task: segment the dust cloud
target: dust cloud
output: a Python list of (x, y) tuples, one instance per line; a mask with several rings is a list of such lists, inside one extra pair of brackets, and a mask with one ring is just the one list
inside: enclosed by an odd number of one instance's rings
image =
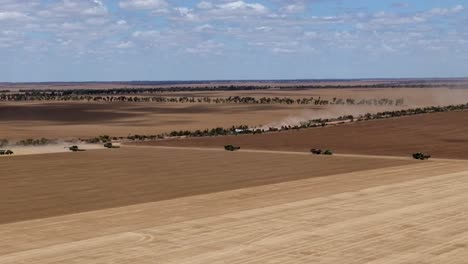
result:
[(42, 146), (20, 146), (12, 145), (2, 148), (11, 150), (14, 152), (14, 156), (23, 155), (37, 155), (42, 154), (61, 153), (70, 152), (69, 147), (73, 146), (77, 146), (81, 149), (86, 150), (91, 150), (104, 149), (103, 145), (94, 144), (78, 143), (68, 143), (62, 142), (64, 143), (50, 144)]
[[(446, 88), (444, 89), (415, 89), (409, 92), (406, 90), (397, 89), (387, 90), (390, 91), (388, 98), (391, 99), (401, 98), (404, 100), (404, 104), (400, 106), (390, 106), (348, 105), (328, 105), (318, 109), (305, 109), (300, 113), (296, 115), (290, 116), (281, 120), (270, 123), (257, 128), (263, 129), (276, 128), (280, 128), (284, 126), (295, 126), (308, 121), (316, 119), (336, 118), (342, 116), (352, 115), (355, 117), (369, 113), (372, 114), (385, 111), (394, 111), (422, 107), (455, 105), (468, 103), (468, 88), (460, 88), (454, 89)], [(372, 99), (370, 96), (367, 98), (360, 98), (368, 100)]]

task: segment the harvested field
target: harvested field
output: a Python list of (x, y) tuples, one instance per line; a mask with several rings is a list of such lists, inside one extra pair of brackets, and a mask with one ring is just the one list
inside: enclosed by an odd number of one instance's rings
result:
[[(118, 174), (125, 166), (123, 158), (136, 155), (133, 161), (156, 167), (154, 160), (162, 160), (158, 170), (150, 168), (151, 177), (147, 177), (134, 166), (133, 177), (128, 177), (126, 190), (116, 189), (111, 196), (117, 199), (124, 191), (130, 197), (135, 197), (145, 184), (153, 185), (153, 193), (175, 191), (182, 182), (166, 185), (164, 175), (172, 165), (164, 165), (164, 156), (181, 159), (185, 171), (176, 173), (181, 166), (175, 162), (171, 170), (179, 178), (185, 178), (186, 183), (196, 189), (201, 179), (222, 182), (229, 178), (235, 178), (224, 183), (234, 186), (248, 178), (251, 182), (244, 185), (242, 189), (228, 188), (221, 192), (206, 191), (194, 196), (182, 196), (174, 199), (33, 220), (0, 225), (0, 264), (35, 263), (61, 264), (66, 263), (234, 263), (344, 263), (355, 264), (465, 263), (468, 256), (468, 229), (466, 225), (468, 205), (468, 163), (464, 161), (439, 161), (417, 162), (378, 158), (364, 164), (356, 158), (316, 157), (301, 155), (234, 153), (206, 151), (165, 150), (144, 148), (146, 159), (138, 156), (136, 149), (124, 149), (105, 156), (99, 151), (86, 153), (80, 160), (89, 165), (88, 180), (96, 184), (86, 184), (75, 160), (64, 155), (42, 156), (19, 157), (6, 161), (9, 168), (16, 168), (15, 174), (27, 174), (19, 164), (26, 162), (45, 165), (47, 177), (41, 177), (39, 182), (48, 181), (55, 185), (54, 191), (68, 185), (83, 186), (78, 192), (84, 192), (96, 186), (103, 188), (98, 179), (109, 174)], [(61, 207), (60, 196), (53, 192), (41, 197), (34, 193), (23, 192), (26, 184), (42, 188), (46, 185), (35, 181), (30, 170), (17, 189), (18, 201), (29, 195), (28, 201), (41, 204), (50, 196), (56, 207)], [(64, 160), (62, 167), (77, 169), (76, 173), (63, 174), (53, 160)], [(282, 180), (266, 185), (265, 179), (276, 179), (280, 174), (296, 181)], [(314, 177), (316, 170), (332, 173), (326, 177)], [(103, 166), (96, 166), (92, 160), (97, 155), (101, 157)], [(68, 203), (72, 207), (85, 200), (76, 199)], [(99, 203), (99, 193), (87, 193)], [(105, 164), (114, 160), (114, 170), (110, 170)], [(344, 173), (340, 171), (357, 169), (361, 163), (359, 171)], [(202, 165), (208, 162), (211, 166), (208, 172)], [(10, 212), (8, 208), (1, 208), (0, 213)], [(220, 165), (219, 155), (225, 163)], [(5, 189), (3, 180), (0, 188)]]
[(312, 148), (318, 148), (331, 149), (338, 153), (349, 154), (378, 155), (407, 156), (415, 152), (427, 152), (438, 158), (468, 159), (468, 111), (429, 114), (382, 120), (368, 121), (321, 128), (315, 128), (296, 131), (256, 135), (246, 135), (204, 138), (174, 139), (151, 142), (135, 143), (141, 145), (192, 147), (218, 147), (229, 144), (239, 145), (244, 149), (257, 149), (291, 151), (308, 151)]
[(2, 172), (0, 176), (0, 200), (9, 202), (0, 204), (0, 223), (54, 216), (155, 201), (171, 199), (179, 197), (229, 190), (343, 173), (412, 163), (412, 160), (376, 160), (372, 162), (364, 158), (335, 158), (300, 155), (259, 154), (255, 153), (228, 153), (223, 151), (181, 150), (127, 147), (121, 149), (40, 155), (2, 157)]

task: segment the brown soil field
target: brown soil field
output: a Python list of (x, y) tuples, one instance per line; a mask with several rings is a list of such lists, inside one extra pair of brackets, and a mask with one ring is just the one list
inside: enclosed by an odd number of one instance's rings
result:
[(228, 144), (238, 145), (245, 149), (257, 149), (291, 151), (308, 151), (312, 148), (332, 149), (337, 153), (350, 154), (408, 156), (415, 152), (426, 152), (437, 158), (468, 159), (468, 111), (437, 113), (389, 119), (359, 122), (321, 128), (315, 128), (284, 132), (258, 135), (246, 135), (204, 138), (172, 139), (150, 142), (134, 143), (140, 145), (191, 147), (209, 147), (218, 148)]
[(0, 160), (2, 164), (2, 172), (0, 176), (0, 200), (9, 202), (0, 204), (0, 223), (53, 216), (169, 199), (180, 197), (249, 187), (330, 175), (341, 173), (399, 165), (412, 163), (412, 160), (384, 160), (376, 159), (371, 162), (365, 158), (336, 158), (295, 155), (244, 153), (228, 153), (224, 151), (182, 150), (126, 147), (122, 149), (89, 151), (85, 152), (3, 157)]
[[(228, 104), (182, 104), (160, 103), (111, 103), (57, 102), (23, 102), (11, 103), (0, 103), (0, 138), (16, 139), (37, 138), (41, 137), (66, 139), (68, 138), (93, 137), (104, 134), (115, 136), (126, 136), (130, 134), (155, 134), (177, 130), (192, 130), (219, 127), (230, 127), (234, 125), (247, 125), (252, 126), (289, 124), (316, 118), (333, 117), (348, 114), (356, 115), (371, 112), (396, 109), (393, 107), (345, 106), (335, 106), (319, 107), (312, 105), (268, 105)], [(269, 97), (284, 97), (301, 98), (313, 96), (328, 99), (335, 97), (342, 98), (368, 99), (377, 98), (404, 98), (406, 104), (403, 108), (407, 108), (432, 105), (443, 105), (463, 103), (468, 102), (468, 89), (314, 89), (295, 91), (277, 91), (273, 90), (263, 91), (221, 92), (168, 93), (168, 95), (208, 96), (217, 97), (238, 96)]]
[[(43, 103), (0, 103), (0, 138), (19, 139), (44, 137), (65, 139), (69, 138), (92, 137), (105, 134), (115, 136), (126, 136), (130, 134), (155, 134), (177, 130), (190, 130), (210, 128), (220, 126), (227, 127), (244, 124), (253, 125), (258, 125), (283, 119), (303, 112), (305, 108), (274, 105), (229, 105), (183, 104), (131, 103), (91, 103), (55, 102)], [(312, 109), (315, 107), (311, 106), (306, 108)]]
[[(0, 264), (35, 263), (61, 264), (66, 263), (143, 263), (214, 263), (246, 264), (251, 263), (338, 263), (361, 264), (466, 263), (468, 249), (468, 163), (464, 161), (438, 161), (416, 162), (401, 159), (321, 157), (288, 154), (259, 154), (244, 152), (233, 153), (196, 150), (176, 150), (148, 148), (128, 148), (112, 152), (97, 151), (93, 152), (21, 157), (2, 160), (9, 172), (0, 174), (1, 201), (13, 201), (1, 204), (0, 215), (23, 219), (25, 210), (38, 217), (41, 210), (47, 210), (57, 216), (0, 225)], [(122, 199), (143, 200), (151, 195), (163, 196), (167, 199), (113, 208)], [(104, 207), (100, 210), (66, 215), (61, 214), (82, 211), (82, 202), (90, 210), (89, 202)]]

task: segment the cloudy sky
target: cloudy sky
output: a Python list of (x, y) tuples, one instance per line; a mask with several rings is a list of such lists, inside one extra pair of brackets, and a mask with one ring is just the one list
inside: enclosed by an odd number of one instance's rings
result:
[(468, 77), (468, 0), (295, 0), (38, 0), (0, 0), (0, 81), (72, 81), (113, 80), (184, 80), (217, 79), (284, 79), (414, 77)]

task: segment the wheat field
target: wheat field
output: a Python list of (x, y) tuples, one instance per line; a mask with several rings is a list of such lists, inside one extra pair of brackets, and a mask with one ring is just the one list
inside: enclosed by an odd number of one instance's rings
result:
[[(87, 162), (91, 166), (98, 155), (102, 165), (113, 161), (116, 172), (125, 156), (136, 165), (157, 160), (163, 157), (191, 157), (192, 163), (185, 164), (184, 182), (188, 185), (204, 179), (213, 181), (217, 176), (219, 186), (196, 194), (188, 192), (173, 198), (151, 198), (145, 202), (119, 206), (115, 204), (101, 204), (102, 209), (94, 210), (81, 209), (69, 214), (54, 213), (49, 216), (22, 221), (11, 221), (0, 225), (0, 263), (178, 263), (386, 263), (466, 263), (468, 255), (468, 161), (437, 160), (421, 162), (402, 159), (363, 157), (315, 157), (297, 154), (244, 152), (226, 153), (221, 151), (153, 148), (124, 148), (118, 152), (94, 151), (80, 154), (80, 162)], [(17, 157), (1, 161), (7, 165), (19, 164), (26, 159), (39, 159), (43, 166), (45, 175), (60, 174), (59, 168), (69, 166), (74, 162), (71, 154), (61, 154)], [(144, 185), (156, 186), (162, 179), (157, 177), (178, 168), (162, 166), (158, 171), (134, 171), (133, 180), (127, 179), (129, 190), (139, 190)], [(74, 185), (79, 174), (68, 173), (54, 183), (61, 186)], [(109, 171), (105, 165), (94, 167), (94, 179)], [(116, 190), (106, 198), (122, 199), (122, 190)], [(81, 184), (86, 188), (102, 188), (99, 183), (88, 183)], [(169, 192), (178, 186), (165, 183), (164, 190)], [(139, 161), (138, 151), (143, 152), (148, 159)], [(211, 163), (210, 177), (202, 167)], [(219, 163), (220, 159), (229, 159), (231, 164)], [(24, 177), (21, 182), (25, 185), (32, 182)], [(50, 165), (62, 157), (60, 165)], [(138, 192), (133, 191), (126, 196), (138, 196)], [(57, 194), (51, 193), (49, 199), (57, 199)], [(79, 199), (68, 206), (78, 205)], [(42, 157), (49, 157), (49, 163)]]

